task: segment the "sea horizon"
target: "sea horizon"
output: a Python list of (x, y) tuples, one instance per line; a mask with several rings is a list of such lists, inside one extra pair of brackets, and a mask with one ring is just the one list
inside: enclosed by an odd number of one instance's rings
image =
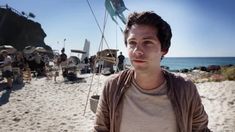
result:
[[(195, 67), (205, 66), (206, 67), (210, 65), (217, 65), (221, 66), (230, 65), (235, 65), (235, 57), (164, 57), (162, 61), (161, 62), (161, 66), (165, 66), (169, 67), (169, 70), (174, 70), (189, 69), (193, 69)], [(126, 58), (126, 64), (130, 65), (130, 62), (129, 58)]]

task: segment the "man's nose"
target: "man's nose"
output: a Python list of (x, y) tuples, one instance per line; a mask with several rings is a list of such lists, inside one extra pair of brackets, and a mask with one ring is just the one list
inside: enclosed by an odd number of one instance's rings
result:
[(143, 55), (144, 54), (143, 49), (140, 45), (136, 45), (135, 49), (133, 51), (134, 54), (139, 55)]

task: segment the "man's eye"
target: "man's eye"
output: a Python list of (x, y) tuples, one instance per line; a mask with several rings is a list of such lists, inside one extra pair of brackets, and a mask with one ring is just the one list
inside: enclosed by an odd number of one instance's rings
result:
[(134, 47), (136, 44), (137, 43), (130, 41), (132, 42), (128, 42), (128, 46), (130, 47)]
[(153, 44), (153, 42), (151, 41), (144, 41), (144, 44)]
[(146, 46), (153, 46), (155, 44), (151, 41), (145, 41), (142, 43)]

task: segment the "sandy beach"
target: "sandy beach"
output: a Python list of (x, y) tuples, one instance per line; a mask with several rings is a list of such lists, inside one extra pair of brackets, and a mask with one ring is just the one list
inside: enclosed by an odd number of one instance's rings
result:
[[(60, 77), (58, 78), (56, 83), (52, 80), (48, 80), (45, 78), (34, 78), (31, 82), (24, 85), (14, 85), (14, 89), (12, 91), (4, 90), (1, 84), (0, 93), (0, 132), (7, 132), (45, 132), (91, 132), (92, 130), (95, 114), (90, 109), (90, 104), (88, 99), (87, 107), (84, 115), (87, 97), (92, 78), (92, 74), (87, 74), (78, 77), (83, 77), (84, 79), (77, 82), (64, 82), (64, 78)], [(196, 84), (206, 110), (209, 116), (209, 128), (215, 132), (220, 132), (224, 131), (229, 132), (235, 132), (235, 81), (225, 81), (221, 82), (208, 82)], [(106, 80), (107, 76), (99, 76), (95, 75), (90, 94), (89, 96), (100, 94), (105, 80)]]

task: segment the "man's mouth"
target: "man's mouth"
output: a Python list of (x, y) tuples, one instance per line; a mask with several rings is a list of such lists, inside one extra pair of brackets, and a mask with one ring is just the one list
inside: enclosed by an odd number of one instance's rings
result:
[(138, 63), (143, 63), (147, 61), (136, 59), (134, 59), (133, 62)]

